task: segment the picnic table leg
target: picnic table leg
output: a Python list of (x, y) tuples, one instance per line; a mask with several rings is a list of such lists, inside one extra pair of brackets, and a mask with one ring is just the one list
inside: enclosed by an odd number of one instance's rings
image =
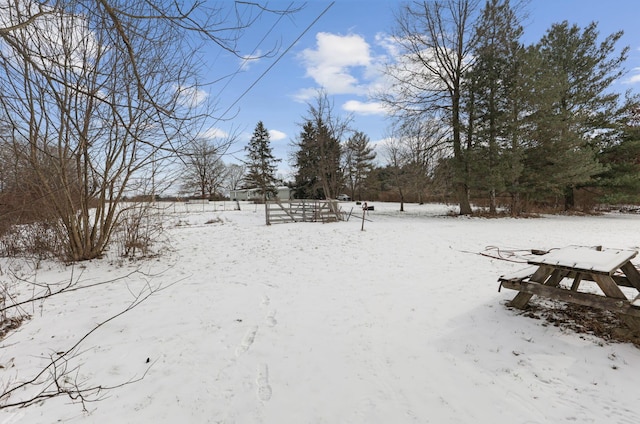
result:
[[(530, 281), (541, 283), (548, 282), (544, 284), (550, 283), (550, 281), (553, 277), (549, 277), (558, 270), (554, 271), (550, 267), (540, 266), (532, 276), (531, 275)], [(524, 309), (524, 308), (533, 295), (528, 293), (519, 292), (509, 304), (511, 306), (520, 309)], [(561, 277), (557, 282), (553, 283), (553, 285), (557, 285), (561, 279)]]
[[(607, 297), (628, 301), (628, 299), (618, 286), (612, 277), (607, 275), (601, 275), (593, 274), (592, 276), (594, 280), (602, 290)], [(640, 318), (624, 314), (619, 314), (620, 319), (634, 332), (640, 332)]]
[(624, 273), (631, 285), (635, 288), (640, 291), (640, 273), (630, 261), (622, 265), (621, 269)]
[(578, 272), (577, 272), (575, 276), (574, 280), (571, 287), (571, 291), (577, 291), (578, 288), (582, 279), (582, 273)]

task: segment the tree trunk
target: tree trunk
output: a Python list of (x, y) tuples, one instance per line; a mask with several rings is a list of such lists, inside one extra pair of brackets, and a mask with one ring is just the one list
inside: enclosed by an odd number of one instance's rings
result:
[(511, 195), (511, 206), (510, 215), (513, 217), (519, 216), (521, 212), (520, 197), (518, 192), (513, 192)]
[(574, 209), (575, 207), (575, 197), (574, 188), (572, 187), (568, 187), (565, 189), (564, 198), (564, 210), (566, 211), (570, 211)]
[[(454, 160), (456, 164), (454, 171), (456, 175), (454, 177), (456, 180), (455, 186), (460, 210), (460, 215), (468, 215), (472, 214), (472, 209), (470, 203), (467, 183), (468, 179), (468, 169), (462, 148), (462, 136), (461, 132), (462, 128), (460, 113), (460, 85), (456, 84), (452, 94), (452, 118), (453, 144)], [(469, 139), (466, 143), (470, 143)]]
[(456, 193), (459, 205), (460, 211), (460, 215), (471, 215), (473, 211), (472, 210), (471, 205), (469, 199), (468, 192), (466, 184), (461, 182), (455, 184), (456, 189)]
[(489, 193), (489, 211), (491, 215), (496, 215), (497, 213), (497, 208), (496, 191), (495, 189), (491, 189)]

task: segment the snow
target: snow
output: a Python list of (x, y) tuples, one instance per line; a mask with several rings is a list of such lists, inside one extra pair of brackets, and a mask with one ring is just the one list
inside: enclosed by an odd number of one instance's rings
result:
[(550, 265), (565, 267), (608, 274), (611, 274), (637, 255), (637, 250), (609, 249), (598, 250), (591, 247), (581, 246), (567, 246), (550, 252), (534, 260), (530, 260), (530, 263)]
[[(525, 265), (477, 254), (488, 251), (546, 250), (573, 245), (637, 250), (640, 216), (615, 214), (587, 217), (554, 216), (535, 219), (489, 219), (446, 216), (450, 208), (444, 205), (406, 205), (406, 212), (399, 214), (397, 204), (375, 203), (362, 232), (358, 205), (342, 202), (344, 209), (356, 208), (349, 222), (264, 225), (264, 208), (242, 203), (243, 211), (215, 210), (208, 206), (183, 205), (166, 210), (164, 252), (160, 257), (136, 262), (107, 259), (67, 267), (48, 262), (38, 263), (37, 281), (64, 284), (71, 278), (81, 286), (96, 285), (58, 295), (28, 307), (33, 318), (0, 342), (0, 383), (4, 387), (32, 377), (60, 352), (66, 351), (94, 326), (127, 308), (139, 293), (156, 292), (129, 311), (104, 324), (83, 341), (69, 363), (70, 378), (85, 386), (115, 386), (136, 379), (140, 381), (102, 392), (100, 401), (85, 404), (88, 412), (67, 397), (57, 397), (23, 409), (0, 409), (0, 423), (385, 423), (604, 423), (637, 423), (640, 351), (631, 344), (616, 344), (534, 320), (504, 306), (516, 293), (507, 289), (498, 292), (498, 277), (519, 270)], [(36, 265), (1, 263), (2, 281), (8, 281), (8, 268), (27, 279)], [(29, 296), (40, 289), (22, 282), (20, 296)], [(31, 391), (12, 394), (11, 402), (23, 398)]]

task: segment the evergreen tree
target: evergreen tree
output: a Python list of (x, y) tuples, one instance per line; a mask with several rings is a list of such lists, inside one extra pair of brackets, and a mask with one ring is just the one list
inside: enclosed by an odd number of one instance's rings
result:
[(295, 197), (301, 199), (319, 199), (323, 197), (322, 187), (319, 180), (319, 149), (316, 141), (317, 135), (317, 131), (312, 122), (308, 121), (303, 124), (296, 147), (293, 160), (293, 166), (297, 169), (294, 178)]
[(339, 191), (343, 184), (343, 177), (340, 165), (342, 150), (339, 138), (337, 137), (326, 122), (321, 118), (316, 120), (316, 140), (317, 150), (319, 154), (318, 161), (319, 168), (318, 174), (323, 193), (324, 199), (335, 199)]
[(260, 120), (255, 129), (252, 137), (246, 149), (247, 153), (247, 173), (245, 179), (245, 183), (250, 187), (256, 187), (264, 200), (277, 195), (276, 179), (275, 175), (277, 168), (277, 164), (280, 160), (273, 156), (270, 144), (270, 137), (268, 131)]
[(533, 198), (548, 197), (549, 193), (564, 199), (565, 210), (573, 207), (573, 193), (575, 188), (591, 182), (593, 176), (603, 171), (603, 166), (597, 161), (598, 139), (594, 134), (603, 133), (615, 126), (615, 115), (618, 105), (619, 95), (609, 90), (612, 83), (623, 74), (621, 67), (627, 55), (627, 47), (616, 55), (615, 45), (622, 35), (620, 31), (609, 36), (601, 43), (597, 42), (599, 34), (596, 23), (592, 23), (582, 30), (576, 25), (569, 25), (566, 21), (552, 26), (540, 42), (529, 51), (529, 65), (534, 65), (535, 85), (529, 94), (531, 114), (529, 120), (531, 130), (530, 143), (526, 152), (525, 164), (527, 168), (523, 175), (523, 183)]
[(603, 148), (599, 155), (599, 159), (606, 167), (606, 171), (598, 176), (598, 185), (603, 191), (601, 201), (614, 204), (626, 203), (636, 204), (640, 203), (640, 106), (637, 99), (630, 99), (632, 102), (626, 104), (620, 112), (622, 126), (618, 137), (613, 138), (611, 142)]
[(312, 198), (335, 199), (343, 183), (343, 177), (340, 165), (342, 151), (341, 146), (341, 140), (348, 127), (348, 120), (343, 120), (333, 114), (333, 109), (325, 92), (319, 91), (315, 104), (308, 104), (308, 117), (302, 126), (302, 130), (297, 145), (297, 150), (294, 154), (293, 165), (298, 169), (295, 176), (296, 182), (297, 198), (311, 197)]
[(344, 151), (345, 163), (345, 175), (352, 199), (363, 200), (363, 192), (365, 188), (365, 183), (368, 176), (374, 166), (373, 162), (376, 156), (376, 154), (370, 144), (369, 137), (362, 132), (357, 131), (347, 140)]
[[(511, 8), (509, 0), (489, 0), (482, 11), (476, 31), (478, 41), (475, 52), (476, 62), (467, 76), (467, 90), (469, 117), (468, 135), (473, 149), (469, 153), (472, 187), (488, 192), (490, 212), (495, 214), (497, 207), (496, 196), (498, 192), (509, 189), (514, 200), (517, 196), (517, 181), (522, 168), (519, 164), (521, 147), (517, 131), (520, 112), (522, 108), (519, 75), (523, 47), (519, 40), (523, 32), (516, 11)], [(512, 213), (517, 214), (516, 201), (512, 201)]]
[(340, 142), (334, 137), (321, 119), (316, 122), (308, 121), (304, 123), (294, 155), (294, 165), (296, 172), (294, 177), (296, 198), (327, 199), (335, 198), (341, 185), (341, 175), (340, 165), (341, 149)]

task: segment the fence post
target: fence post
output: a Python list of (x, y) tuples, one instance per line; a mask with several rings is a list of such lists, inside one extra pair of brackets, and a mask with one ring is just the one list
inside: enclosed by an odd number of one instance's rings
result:
[(270, 221), (269, 210), (270, 210), (269, 205), (270, 202), (265, 200), (265, 211), (266, 225), (270, 225)]
[(366, 211), (367, 213), (368, 207), (367, 202), (364, 202), (362, 209), (363, 209), (362, 220), (361, 232), (362, 231), (364, 231), (364, 226)]

